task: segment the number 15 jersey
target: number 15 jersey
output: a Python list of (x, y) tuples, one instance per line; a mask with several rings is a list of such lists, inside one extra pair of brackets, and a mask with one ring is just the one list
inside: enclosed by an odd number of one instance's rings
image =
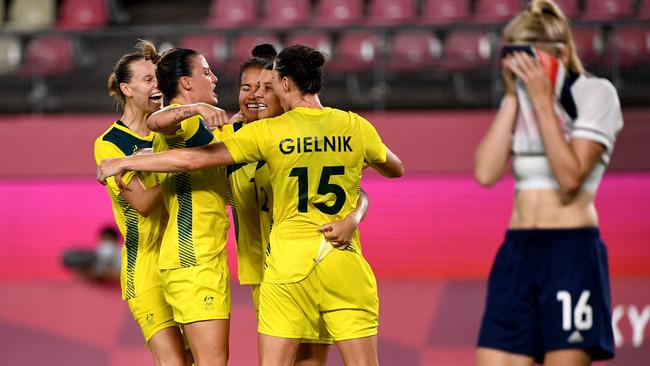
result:
[[(224, 142), (236, 162), (253, 162), (263, 160), (268, 163), (273, 194), (273, 218), (274, 222), (269, 245), (266, 249), (266, 263), (263, 281), (271, 283), (287, 283), (300, 281), (306, 277), (318, 261), (324, 238), (318, 227), (328, 222), (341, 219), (355, 209), (364, 161), (371, 163), (384, 163), (386, 159), (386, 148), (373, 126), (357, 114), (330, 108), (314, 109), (298, 107), (278, 117), (260, 120), (245, 126)], [(359, 232), (355, 232), (352, 245), (360, 254)]]

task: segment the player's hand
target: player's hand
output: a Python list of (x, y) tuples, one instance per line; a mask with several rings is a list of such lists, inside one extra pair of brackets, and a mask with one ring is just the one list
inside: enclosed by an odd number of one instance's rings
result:
[(523, 52), (515, 52), (512, 57), (507, 63), (508, 69), (524, 82), (527, 91), (533, 101), (533, 102), (552, 101), (552, 87), (551, 82), (546, 73), (542, 65), (538, 60)]
[(114, 176), (119, 174), (120, 175), (125, 171), (121, 166), (121, 158), (117, 158), (115, 159), (105, 159), (101, 161), (97, 168), (96, 175), (97, 180), (102, 184), (106, 185), (106, 181), (108, 177)]
[(196, 107), (198, 112), (203, 118), (208, 128), (213, 130), (217, 128), (221, 130), (221, 127), (229, 122), (229, 118), (227, 114), (223, 109), (210, 105), (206, 103), (198, 103)]
[(246, 118), (245, 117), (241, 111), (239, 111), (229, 119), (229, 124), (232, 124), (240, 122), (246, 122)]
[(340, 220), (328, 223), (320, 227), (319, 229), (327, 240), (331, 243), (334, 248), (341, 250), (345, 250), (352, 241), (352, 237), (357, 226), (357, 224), (351, 216), (347, 216)]

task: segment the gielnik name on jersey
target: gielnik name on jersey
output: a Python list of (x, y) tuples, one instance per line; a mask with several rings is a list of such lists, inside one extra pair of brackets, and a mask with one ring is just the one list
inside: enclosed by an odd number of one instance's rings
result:
[(294, 140), (293, 138), (285, 138), (280, 141), (279, 148), (283, 154), (300, 153), (323, 152), (351, 152), (353, 151), (350, 145), (351, 136), (307, 136), (303, 137), (298, 137)]

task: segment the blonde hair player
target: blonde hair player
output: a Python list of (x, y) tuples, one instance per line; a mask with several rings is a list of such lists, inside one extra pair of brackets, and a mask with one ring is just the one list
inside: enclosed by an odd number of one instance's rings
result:
[[(167, 217), (162, 202), (160, 188), (152, 173), (130, 173), (122, 176), (120, 185), (113, 179), (109, 179), (106, 184), (116, 222), (125, 240), (122, 250), (122, 265), (120, 278), (122, 294), (141, 329), (146, 342), (153, 355), (156, 365), (185, 365), (185, 351), (183, 339), (178, 325), (173, 319), (172, 309), (165, 299), (158, 269), (158, 258), (161, 240)], [(128, 156), (152, 147), (153, 134), (147, 127), (145, 121), (148, 115), (162, 107), (162, 95), (158, 88), (153, 63), (147, 60), (141, 52), (134, 52), (123, 56), (116, 64), (108, 80), (109, 93), (124, 111), (124, 115), (95, 140), (94, 153), (97, 163), (104, 159)]]
[(477, 365), (532, 365), (536, 362), (548, 365), (589, 365), (592, 361), (613, 358), (614, 346), (611, 323), (611, 303), (606, 248), (600, 237), (594, 199), (623, 123), (617, 92), (609, 81), (586, 74), (577, 55), (567, 19), (552, 0), (534, 0), (503, 29), (506, 45), (503, 49), (502, 71), (506, 92), (496, 117), (477, 149), (475, 159), (475, 177), (482, 186), (491, 186), (500, 179), (511, 156), (515, 183), (514, 205), (505, 240), (494, 261), (488, 284), (488, 291), (478, 344)]

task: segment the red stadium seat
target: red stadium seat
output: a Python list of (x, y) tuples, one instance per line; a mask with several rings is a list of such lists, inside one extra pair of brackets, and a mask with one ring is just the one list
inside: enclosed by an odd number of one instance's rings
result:
[(441, 55), (442, 49), (440, 41), (433, 33), (416, 30), (408, 30), (395, 34), (391, 43), (391, 49), (389, 53), (389, 69), (393, 71), (415, 71), (430, 68), (439, 61)]
[(425, 0), (421, 22), (425, 24), (447, 24), (457, 22), (461, 22), (469, 19), (470, 15), (469, 0)]
[(650, 19), (650, 0), (642, 0), (640, 4), (639, 3), (638, 18), (646, 20)]
[(209, 18), (207, 19), (206, 26), (214, 28), (234, 28), (252, 25), (257, 22), (257, 5), (256, 0), (213, 0), (211, 5)]
[(216, 70), (219, 70), (221, 65), (228, 59), (228, 49), (226, 41), (223, 36), (213, 35), (188, 35), (180, 41), (179, 47), (195, 50), (203, 55), (207, 60), (209, 65)]
[(416, 18), (416, 10), (414, 0), (372, 0), (369, 4), (368, 18), (367, 20), (368, 24), (377, 25), (392, 25), (413, 22)]
[(487, 23), (491, 24), (496, 23), (503, 23), (509, 20), (521, 10), (522, 4), (520, 0), (478, 0), (476, 5), (474, 21), (478, 23)]
[(645, 64), (650, 64), (650, 27), (622, 27), (617, 29), (615, 34), (611, 37), (609, 42), (610, 48), (609, 53), (613, 56), (618, 52), (618, 62), (621, 67), (627, 67)]
[(319, 26), (338, 26), (356, 24), (362, 22), (363, 18), (363, 4), (362, 0), (319, 0), (316, 6), (314, 20), (314, 25)]
[(341, 35), (341, 37), (336, 45), (333, 60), (330, 66), (333, 70), (345, 72), (355, 72), (368, 70), (374, 67), (378, 60), (380, 51), (379, 40), (376, 34), (372, 32), (360, 31), (351, 31)]
[(296, 33), (289, 35), (285, 42), (287, 46), (296, 45), (300, 44), (309, 46), (318, 50), (325, 54), (328, 59), (332, 56), (332, 41), (327, 33), (317, 32), (313, 32), (302, 32)]
[(491, 62), (494, 45), (494, 36), (491, 34), (467, 31), (459, 31), (448, 35), (445, 44), (443, 51), (443, 59), (440, 65), (445, 69), (451, 71), (464, 71), (480, 67), (487, 67)]
[(583, 18), (587, 20), (611, 21), (630, 16), (632, 13), (632, 0), (586, 0)]
[(21, 70), (21, 73), (26, 76), (38, 75), (45, 76), (65, 73), (71, 71), (73, 67), (73, 48), (70, 39), (64, 36), (43, 36), (34, 38), (27, 44), (24, 57), (25, 61)]
[(578, 6), (578, 0), (555, 0), (555, 2), (566, 16), (570, 19), (577, 19), (580, 14)]
[(598, 63), (602, 58), (604, 51), (605, 43), (602, 34), (598, 28), (575, 28), (572, 30), (572, 34), (578, 54), (582, 62), (588, 65), (593, 65)]
[(239, 68), (240, 64), (251, 57), (252, 57), (251, 52), (254, 47), (260, 44), (267, 43), (272, 44), (278, 51), (281, 50), (281, 43), (275, 35), (271, 33), (246, 33), (238, 36), (232, 43), (230, 56), (228, 60), (221, 68), (217, 65), (217, 71), (222, 70), (229, 73), (236, 72)]
[(268, 0), (264, 3), (266, 4), (266, 9), (264, 25), (271, 27), (291, 27), (303, 25), (309, 22), (310, 18), (310, 5), (309, 0)]
[(61, 5), (58, 26), (64, 29), (85, 29), (98, 28), (106, 26), (108, 22), (108, 12), (106, 0), (64, 0)]

